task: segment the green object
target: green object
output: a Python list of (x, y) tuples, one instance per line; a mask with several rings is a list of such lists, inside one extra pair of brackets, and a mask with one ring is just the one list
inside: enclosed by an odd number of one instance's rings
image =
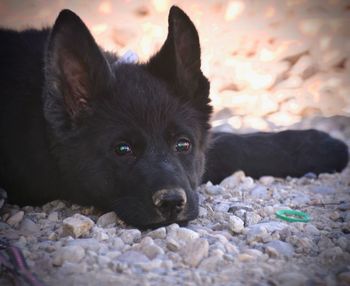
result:
[(275, 213), (277, 217), (289, 222), (306, 222), (310, 221), (310, 216), (306, 213), (301, 211), (293, 210), (289, 210), (285, 209), (283, 210), (279, 210)]

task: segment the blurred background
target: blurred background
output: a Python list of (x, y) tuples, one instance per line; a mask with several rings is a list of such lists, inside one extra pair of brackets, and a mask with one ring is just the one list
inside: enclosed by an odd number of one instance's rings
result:
[(115, 52), (121, 55), (131, 49), (139, 55), (141, 61), (145, 61), (160, 48), (167, 35), (167, 19), (169, 8), (175, 4), (182, 8), (190, 17), (198, 29), (202, 47), (202, 69), (211, 82), (211, 99), (216, 111), (211, 122), (215, 128), (220, 125), (222, 130), (230, 130), (238, 132), (249, 132), (255, 130), (278, 130), (293, 126), (306, 118), (340, 116), (350, 116), (350, 1), (332, 0), (263, 0), (238, 0), (184, 1), (157, 0), (139, 1), (127, 0), (111, 1), (107, 0), (77, 1), (56, 0), (7, 1), (1, 0), (0, 5), (0, 26), (19, 30), (34, 27), (51, 26), (61, 9), (68, 8), (76, 12), (89, 27), (97, 42), (104, 48)]

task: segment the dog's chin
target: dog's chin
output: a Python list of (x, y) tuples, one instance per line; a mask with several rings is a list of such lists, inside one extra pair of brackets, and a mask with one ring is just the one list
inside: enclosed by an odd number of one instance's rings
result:
[(143, 230), (148, 229), (154, 229), (160, 227), (169, 225), (175, 223), (179, 224), (181, 226), (186, 226), (188, 222), (197, 218), (199, 213), (198, 193), (192, 192), (186, 205), (183, 211), (176, 215), (172, 215), (167, 217), (161, 214), (162, 213), (150, 203), (148, 205), (145, 201), (147, 200), (141, 200), (137, 197), (129, 197), (119, 198), (113, 206), (113, 207), (108, 210), (113, 210), (117, 214), (118, 218), (126, 224)]
[(121, 219), (125, 224), (135, 227), (142, 230), (153, 229), (169, 225), (175, 223), (181, 226), (185, 226), (192, 220), (196, 219), (198, 216), (198, 207), (194, 207), (188, 212), (184, 212), (182, 215), (181, 213), (176, 217), (166, 219), (163, 217), (158, 215), (153, 211), (149, 211), (154, 215), (142, 216), (135, 216), (131, 217), (119, 215), (117, 210), (116, 213)]
[(137, 228), (141, 230), (156, 229), (158, 228), (167, 226), (173, 223), (177, 223), (178, 225), (183, 227), (188, 225), (188, 224), (190, 220), (185, 220), (181, 221), (175, 220), (167, 220), (169, 221), (165, 221), (157, 223), (152, 223), (143, 225), (133, 225)]

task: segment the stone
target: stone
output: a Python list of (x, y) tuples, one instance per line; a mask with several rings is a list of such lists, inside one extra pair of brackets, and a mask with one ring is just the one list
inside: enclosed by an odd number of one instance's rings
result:
[(331, 194), (335, 193), (335, 189), (331, 187), (323, 186), (316, 186), (311, 189), (312, 192), (322, 194)]
[(58, 222), (59, 219), (58, 212), (54, 211), (52, 212), (48, 215), (48, 220), (52, 222)]
[(218, 202), (218, 203), (214, 205), (213, 210), (216, 212), (221, 212), (225, 213), (228, 212), (230, 208), (230, 204), (225, 202)]
[(94, 238), (78, 238), (80, 239), (76, 239), (68, 241), (66, 245), (69, 246), (79, 246), (86, 250), (90, 250), (95, 251), (99, 250), (100, 246), (100, 243)]
[(200, 237), (198, 233), (193, 231), (189, 229), (184, 227), (181, 227), (178, 229), (177, 230), (174, 238), (180, 241), (187, 242), (185, 243), (190, 242)]
[(148, 244), (150, 245), (146, 245), (141, 248), (142, 252), (151, 260), (155, 259), (158, 255), (163, 255), (164, 253), (163, 249), (160, 247), (154, 244)]
[(237, 257), (240, 262), (247, 262), (251, 261), (256, 260), (256, 259), (257, 258), (252, 255), (245, 253), (241, 253), (243, 254), (239, 254), (238, 257)]
[(117, 258), (118, 261), (129, 264), (134, 264), (147, 263), (150, 261), (147, 257), (147, 256), (140, 252), (131, 250), (129, 251), (127, 251), (119, 256)]
[(317, 72), (317, 69), (315, 64), (312, 59), (309, 55), (302, 55), (298, 60), (293, 66), (290, 71), (290, 74), (293, 75), (299, 76), (304, 80), (309, 78)]
[(87, 264), (83, 262), (78, 264), (73, 262), (64, 261), (59, 271), (60, 275), (64, 276), (69, 275), (79, 274), (86, 273), (88, 269), (88, 265)]
[(162, 261), (163, 260), (155, 258), (157, 259), (154, 259), (146, 263), (144, 263), (140, 264), (141, 268), (145, 271), (149, 271), (156, 270), (160, 269), (162, 266)]
[(234, 202), (230, 204), (229, 212), (234, 213), (234, 214), (239, 210), (249, 211), (253, 211), (253, 206), (250, 204), (243, 202)]
[(39, 225), (34, 223), (31, 219), (27, 218), (24, 218), (21, 222), (20, 226), (20, 230), (25, 233), (29, 234), (32, 233), (36, 233), (40, 232), (40, 227)]
[(71, 246), (66, 246), (59, 249), (55, 252), (53, 259), (53, 265), (56, 266), (61, 266), (65, 261), (69, 262), (76, 263), (80, 262), (85, 255), (85, 251), (81, 246), (77, 245), (69, 245)]
[(242, 232), (244, 228), (244, 224), (243, 220), (236, 216), (230, 214), (229, 221), (228, 225), (230, 230), (234, 233), (240, 233)]
[(304, 231), (310, 235), (316, 235), (314, 236), (320, 235), (320, 231), (313, 225), (309, 223), (307, 223), (304, 228)]
[(269, 194), (266, 187), (265, 186), (257, 185), (257, 186), (253, 188), (250, 192), (250, 195), (255, 198), (260, 199), (267, 199), (269, 196)]
[(197, 267), (198, 265), (202, 260), (202, 259), (207, 257), (208, 255), (209, 248), (209, 244), (207, 240), (200, 238), (194, 240), (189, 242), (184, 248), (182, 252), (182, 256), (186, 264), (192, 267)]
[(22, 220), (24, 216), (24, 211), (18, 211), (7, 219), (7, 222), (10, 226), (15, 227), (19, 225), (19, 224)]
[(247, 239), (248, 243), (259, 242), (265, 242), (270, 241), (272, 240), (271, 233), (275, 231), (281, 231), (289, 226), (287, 224), (273, 221), (272, 221), (268, 222), (267, 222), (255, 224), (250, 226), (246, 228), (247, 232)]
[(277, 276), (277, 279), (279, 283), (278, 285), (289, 286), (302, 286), (307, 285), (307, 277), (301, 273), (299, 272), (283, 272)]
[(245, 217), (245, 223), (247, 226), (254, 225), (258, 223), (262, 220), (261, 216), (255, 212), (246, 212)]
[(340, 285), (350, 285), (350, 271), (346, 271), (348, 272), (343, 272), (338, 274), (337, 276), (338, 280), (340, 283)]
[(93, 238), (95, 238), (99, 241), (104, 241), (109, 239), (109, 235), (103, 230), (105, 229), (95, 226), (93, 228)]
[(95, 224), (91, 219), (83, 215), (79, 214), (76, 214), (63, 220), (63, 235), (66, 236), (70, 235), (76, 238), (87, 235)]
[(221, 186), (217, 185), (214, 185), (210, 182), (208, 182), (205, 187), (206, 193), (214, 196), (222, 193), (226, 190)]
[(289, 243), (278, 240), (272, 240), (264, 245), (265, 251), (268, 255), (273, 257), (277, 256), (282, 257), (292, 257), (294, 254), (294, 247), (290, 244)]
[(225, 189), (232, 189), (238, 186), (245, 177), (245, 175), (243, 171), (238, 171), (231, 176), (224, 179), (219, 185)]
[(175, 252), (179, 250), (180, 249), (180, 245), (175, 239), (169, 238), (168, 238), (166, 242), (166, 245), (169, 250)]
[(119, 237), (113, 237), (112, 240), (112, 244), (113, 248), (120, 250), (124, 248), (125, 245), (123, 240)]
[(337, 246), (330, 248), (326, 249), (320, 254), (320, 258), (325, 262), (323, 263), (333, 263), (337, 261), (341, 261), (341, 257), (342, 258), (344, 253), (342, 249), (338, 246)]
[(131, 244), (140, 239), (141, 237), (141, 232), (137, 229), (125, 229), (127, 230), (123, 230), (120, 236), (120, 237), (126, 245), (127, 244)]
[(198, 268), (205, 271), (210, 272), (217, 271), (217, 267), (218, 268), (220, 263), (223, 259), (222, 256), (216, 255), (215, 256), (211, 256), (202, 260), (199, 265)]
[(152, 231), (151, 231), (147, 234), (148, 236), (154, 239), (165, 239), (166, 237), (166, 229), (165, 227), (161, 227), (156, 229)]
[(261, 176), (259, 180), (260, 182), (260, 183), (266, 186), (268, 186), (274, 183), (275, 182), (275, 178), (271, 176), (262, 176), (262, 178)]
[(99, 217), (96, 223), (98, 225), (96, 226), (104, 227), (111, 226), (117, 223), (117, 217), (115, 213), (116, 212), (108, 212)]

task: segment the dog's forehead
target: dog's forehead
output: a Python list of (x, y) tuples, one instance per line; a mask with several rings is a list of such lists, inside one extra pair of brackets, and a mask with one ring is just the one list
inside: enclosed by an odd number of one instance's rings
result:
[(120, 64), (113, 67), (114, 79), (114, 88), (115, 92), (122, 96), (124, 95), (130, 98), (131, 101), (134, 98), (139, 99), (143, 96), (149, 96), (160, 94), (168, 94), (168, 91), (164, 82), (160, 79), (154, 76), (148, 72), (144, 66), (135, 64), (129, 64)]
[(162, 79), (156, 77), (148, 72), (144, 65), (126, 64), (121, 63), (113, 68), (114, 77), (113, 90), (113, 117), (123, 117), (119, 120), (130, 122), (139, 122), (145, 129), (148, 125), (154, 128), (155, 126), (166, 125), (174, 120), (183, 113), (183, 117), (187, 118), (186, 113), (192, 113), (179, 100), (173, 93)]

